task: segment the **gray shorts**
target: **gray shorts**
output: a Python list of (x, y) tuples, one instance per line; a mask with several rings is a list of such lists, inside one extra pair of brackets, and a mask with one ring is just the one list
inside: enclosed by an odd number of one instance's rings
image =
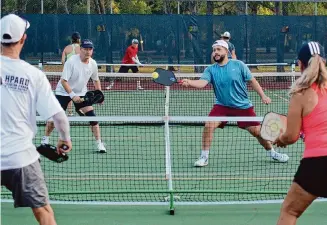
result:
[(24, 207), (39, 208), (44, 206), (48, 204), (48, 192), (41, 167), (38, 159), (37, 161), (23, 168), (7, 170), (1, 171), (1, 185), (9, 189), (12, 193), (15, 208), (20, 207)]

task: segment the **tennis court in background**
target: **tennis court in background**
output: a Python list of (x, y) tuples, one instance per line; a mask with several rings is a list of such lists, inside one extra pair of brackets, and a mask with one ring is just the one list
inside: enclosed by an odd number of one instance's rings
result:
[[(105, 102), (104, 107), (100, 106), (95, 106), (97, 116), (160, 116), (165, 115), (165, 106), (167, 94), (164, 87), (154, 83), (151, 77), (151, 73), (144, 73), (134, 74), (128, 73), (124, 74), (120, 73), (108, 73), (100, 72), (99, 74), (105, 98)], [(253, 74), (256, 78), (268, 96), (272, 99), (272, 103), (268, 105), (264, 105), (256, 92), (255, 93), (249, 85), (249, 96), (256, 110), (257, 116), (263, 116), (270, 111), (286, 114), (288, 107), (288, 96), (287, 92), (292, 83), (298, 78), (299, 73), (295, 72), (286, 72), (282, 73), (274, 72), (262, 72)], [(205, 89), (187, 88), (176, 84), (170, 87), (169, 100), (169, 115), (174, 116), (207, 116), (215, 102), (213, 88), (209, 85)], [(61, 76), (61, 72), (47, 72), (47, 76), (54, 90)], [(177, 79), (199, 79), (202, 73), (176, 73)], [(138, 81), (144, 89), (142, 90), (137, 90), (137, 85)], [(93, 89), (92, 82), (89, 82), (89, 89)]]

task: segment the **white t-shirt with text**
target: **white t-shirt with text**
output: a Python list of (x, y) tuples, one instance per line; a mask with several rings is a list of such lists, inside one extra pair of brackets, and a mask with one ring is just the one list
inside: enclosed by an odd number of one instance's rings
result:
[(1, 64), (1, 82), (0, 86), (1, 94), (1, 102), (0, 100), (1, 113), (1, 170), (21, 168), (29, 165), (38, 160), (39, 156), (33, 143), (33, 139), (37, 133), (36, 116), (36, 111), (45, 121), (63, 110), (58, 101), (55, 97), (48, 80), (43, 72), (22, 60), (18, 59), (12, 59), (4, 56), (0, 56)]

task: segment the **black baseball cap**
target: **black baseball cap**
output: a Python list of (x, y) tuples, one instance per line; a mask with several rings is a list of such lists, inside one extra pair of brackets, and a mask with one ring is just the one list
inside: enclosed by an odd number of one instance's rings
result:
[(92, 41), (88, 39), (84, 39), (84, 41), (83, 39), (80, 46), (83, 48), (94, 48), (93, 42)]
[(308, 42), (302, 46), (298, 54), (298, 60), (300, 60), (304, 65), (306, 68), (308, 65), (308, 63), (311, 57), (316, 54), (320, 55), (322, 58), (326, 60), (325, 52), (323, 47), (317, 42)]
[(81, 36), (79, 32), (74, 32), (72, 35), (72, 39), (75, 40), (81, 39)]

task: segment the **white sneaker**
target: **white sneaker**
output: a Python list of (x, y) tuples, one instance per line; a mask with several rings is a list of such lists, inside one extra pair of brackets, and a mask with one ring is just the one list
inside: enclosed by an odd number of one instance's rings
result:
[(275, 152), (275, 154), (269, 156), (274, 160), (282, 163), (288, 162), (287, 161), (289, 160), (289, 156), (287, 154), (283, 154), (278, 152)]
[(112, 82), (105, 88), (108, 90), (112, 89), (114, 85), (114, 82)]
[(195, 167), (203, 167), (208, 165), (208, 158), (201, 156), (194, 164)]
[(45, 136), (43, 136), (41, 142), (42, 145), (47, 144), (49, 144), (49, 137)]
[(103, 143), (104, 142), (101, 142), (97, 144), (97, 148), (99, 153), (106, 153), (106, 149)]
[(139, 81), (137, 81), (137, 90), (144, 90), (143, 86), (142, 88), (141, 86), (141, 82)]

